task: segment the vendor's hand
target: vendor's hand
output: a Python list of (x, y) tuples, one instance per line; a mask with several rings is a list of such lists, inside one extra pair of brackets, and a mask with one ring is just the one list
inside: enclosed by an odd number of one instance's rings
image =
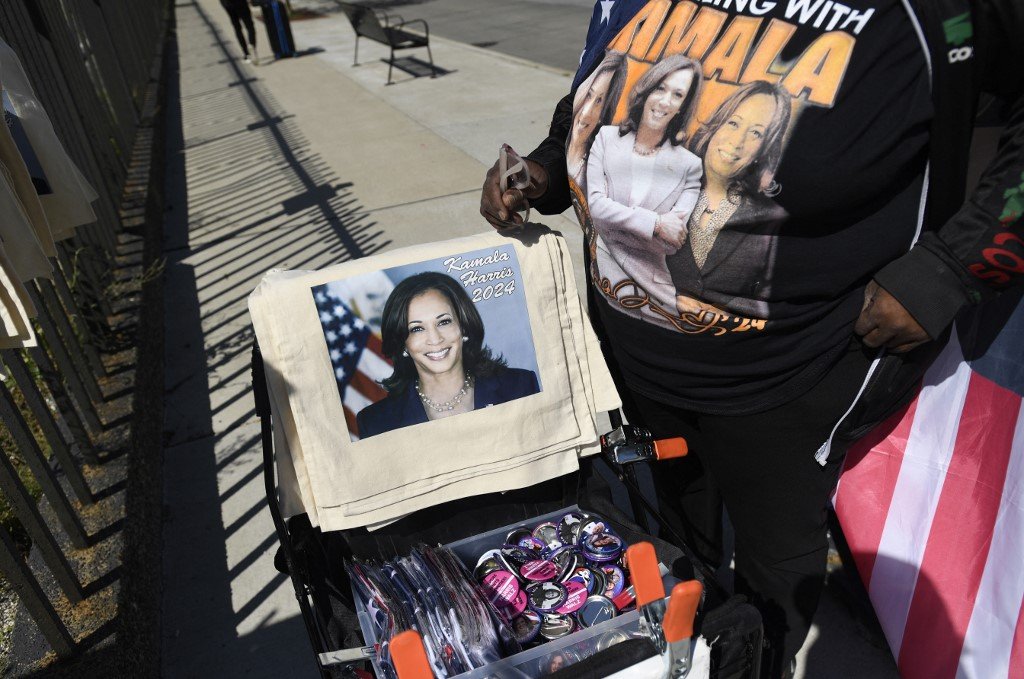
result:
[(546, 192), (548, 185), (548, 176), (543, 166), (529, 159), (524, 159), (528, 166), (530, 175), (530, 185), (523, 190), (511, 188), (502, 193), (500, 187), (500, 171), (498, 161), (488, 170), (482, 190), (480, 209), (481, 215), (495, 228), (499, 230), (523, 225), (522, 216), (516, 213), (527, 209), (529, 200), (540, 198)]
[(658, 218), (656, 231), (659, 238), (672, 247), (677, 250), (685, 243), (688, 233), (687, 224), (689, 215), (687, 213), (675, 212), (661, 214)]
[(862, 337), (864, 344), (874, 348), (883, 347), (894, 353), (904, 353), (932, 339), (899, 301), (873, 280), (866, 287), (862, 310), (853, 330)]

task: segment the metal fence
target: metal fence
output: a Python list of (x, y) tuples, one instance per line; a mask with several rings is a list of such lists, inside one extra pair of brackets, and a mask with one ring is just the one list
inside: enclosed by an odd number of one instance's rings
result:
[[(91, 544), (78, 510), (95, 502), (81, 464), (95, 460), (96, 442), (103, 432), (98, 406), (104, 399), (100, 386), (107, 372), (100, 356), (111, 336), (109, 289), (119, 231), (141, 225), (144, 215), (154, 112), (169, 5), (166, 0), (3, 0), (0, 4), (0, 35), (17, 53), (66, 151), (100, 195), (94, 206), (99, 221), (78, 229), (74, 238), (59, 242), (52, 281), (39, 279), (27, 285), (37, 312), (38, 346), (25, 350), (2, 350), (0, 357), (9, 379), (0, 382), (0, 421), (48, 502), (73, 549)], [(69, 602), (74, 605), (84, 599), (83, 587), (10, 459), (12, 451), (0, 451), (0, 489)], [(14, 588), (55, 652), (63, 658), (76, 653), (75, 642), (5, 528), (0, 529), (0, 572)]]

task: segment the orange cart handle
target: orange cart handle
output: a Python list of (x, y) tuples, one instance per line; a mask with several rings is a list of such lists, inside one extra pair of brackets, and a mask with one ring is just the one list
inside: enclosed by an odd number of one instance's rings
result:
[(395, 636), (392, 640), (390, 646), (391, 656), (399, 679), (432, 679), (434, 678), (421, 636), (416, 630), (407, 630)]

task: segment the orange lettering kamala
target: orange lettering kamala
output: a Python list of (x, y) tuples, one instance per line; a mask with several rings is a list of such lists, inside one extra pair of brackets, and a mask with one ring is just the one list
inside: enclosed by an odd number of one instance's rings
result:
[(623, 94), (620, 98), (611, 122), (614, 124), (619, 124), (627, 117), (627, 113), (629, 100), (627, 93), (631, 92), (640, 78), (646, 71), (650, 69), (651, 64), (643, 61), (635, 61), (627, 58), (626, 68), (627, 67), (623, 88)]
[(712, 44), (724, 25), (728, 15), (724, 12), (704, 6), (676, 42), (666, 44), (664, 55), (684, 53), (692, 59), (701, 60)]
[(758, 80), (762, 80), (777, 84), (782, 75), (770, 71), (773, 64), (796, 30), (795, 25), (776, 19), (771, 19), (743, 72), (740, 82), (744, 84)]
[(609, 45), (607, 49), (626, 53), (635, 58), (641, 59), (646, 53), (659, 31), (672, 4), (667, 0), (655, 0), (645, 5), (622, 30)]
[[(833, 106), (843, 77), (848, 66), (856, 39), (846, 32), (834, 31), (821, 35), (796, 59), (787, 63), (779, 62), (779, 56), (797, 29), (793, 24), (772, 18), (758, 39), (764, 18), (737, 15), (726, 25), (729, 15), (725, 12), (687, 0), (674, 5), (668, 0), (653, 0), (637, 13), (608, 46), (609, 50), (626, 53), (629, 57), (624, 92), (628, 92), (650, 65), (665, 57), (680, 53), (703, 62), (704, 79), (724, 85), (743, 84), (757, 80), (780, 82), (795, 97), (811, 104), (827, 107)], [(614, 117), (616, 122), (624, 118), (626, 105), (624, 95)]]
[(675, 52), (666, 52), (666, 45), (678, 43), (682, 34), (696, 11), (697, 7), (695, 3), (686, 1), (677, 4), (657, 35), (653, 43), (645, 54), (645, 60), (653, 62)]
[(794, 66), (782, 81), (783, 86), (795, 97), (805, 97), (808, 102), (830, 108), (834, 103), (837, 92), (851, 57), (856, 38), (844, 32), (831, 32), (818, 37), (797, 60)]
[(703, 64), (704, 76), (709, 79), (717, 77), (720, 81), (739, 82), (741, 70), (754, 41), (758, 29), (763, 20), (759, 18), (751, 17), (737, 16), (729, 25), (724, 33), (704, 60)]

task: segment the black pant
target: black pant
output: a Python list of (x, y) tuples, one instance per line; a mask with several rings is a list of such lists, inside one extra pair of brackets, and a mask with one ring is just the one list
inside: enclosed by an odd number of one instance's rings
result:
[(694, 550), (714, 567), (722, 563), (722, 502), (734, 527), (736, 589), (750, 598), (763, 614), (766, 636), (774, 649), (771, 676), (777, 676), (802, 646), (823, 590), (827, 552), (827, 506), (838, 477), (845, 451), (836, 441), (830, 459), (824, 468), (815, 461), (814, 455), (853, 400), (867, 372), (873, 353), (853, 340), (849, 350), (816, 386), (794, 401), (762, 413), (740, 416), (708, 415), (665, 405), (634, 393), (625, 407), (630, 421), (649, 427), (657, 438), (684, 435), (692, 453), (682, 460), (657, 463), (654, 468), (661, 504), (668, 518), (680, 522)]
[(221, 4), (227, 12), (230, 18), (239, 43), (245, 55), (249, 56), (249, 50), (243, 35), (242, 26), (244, 24), (248, 37), (248, 44), (255, 48), (256, 44), (256, 35), (254, 23), (248, 3), (244, 0), (221, 0)]

